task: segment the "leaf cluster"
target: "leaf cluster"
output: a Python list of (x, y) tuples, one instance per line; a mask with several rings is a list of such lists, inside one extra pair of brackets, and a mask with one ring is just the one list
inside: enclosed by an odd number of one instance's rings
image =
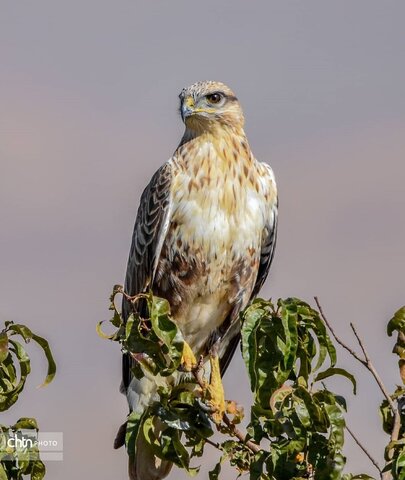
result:
[[(115, 304), (116, 294), (126, 295), (121, 286), (116, 286), (111, 297), (112, 324), (117, 330), (111, 335), (102, 334), (100, 322), (98, 329), (100, 335), (120, 343), (122, 350), (134, 359), (133, 373), (140, 379), (144, 376), (167, 377), (168, 381), (160, 383), (156, 401), (142, 411), (129, 414), (126, 432), (126, 446), (129, 455), (134, 455), (140, 432), (156, 456), (171, 461), (194, 476), (199, 469), (191, 466), (191, 458), (201, 456), (207, 443), (221, 451), (221, 458), (209, 475), (211, 480), (219, 479), (222, 464), (228, 460), (240, 473), (249, 472), (251, 480), (289, 480), (304, 478), (343, 480), (371, 478), (364, 475), (343, 474), (345, 459), (342, 453), (344, 438), (346, 404), (344, 399), (327, 389), (322, 381), (336, 375), (344, 375), (356, 389), (355, 379), (349, 372), (336, 366), (336, 350), (317, 311), (297, 298), (280, 299), (275, 306), (271, 301), (257, 299), (241, 314), (242, 332), (242, 353), (248, 373), (254, 398), (247, 433), (241, 434), (235, 425), (243, 418), (242, 409), (234, 402), (228, 402), (228, 412), (220, 425), (213, 422), (209, 403), (204, 395), (203, 382), (197, 375), (182, 374), (182, 382), (171, 381), (181, 370), (181, 357), (184, 341), (180, 331), (171, 318), (168, 302), (150, 294), (126, 298), (135, 303), (145, 301), (149, 315), (145, 319), (135, 312), (146, 309), (135, 309), (125, 324)], [(215, 427), (226, 439), (216, 443), (211, 439)]]
[[(38, 344), (43, 351), (48, 362), (47, 374), (42, 386), (48, 385), (54, 378), (56, 370), (56, 365), (47, 340), (37, 335), (24, 325), (7, 321), (4, 328), (0, 333), (0, 411), (8, 410), (17, 400), (24, 387), (31, 370), (30, 359), (23, 345), (32, 341)], [(19, 480), (24, 475), (30, 475), (32, 480), (41, 480), (45, 474), (45, 465), (41, 462), (37, 448), (32, 448), (26, 450), (9, 446), (7, 440), (11, 432), (17, 432), (22, 429), (38, 432), (38, 428), (35, 419), (29, 418), (21, 418), (15, 425), (9, 426), (0, 425), (0, 480), (11, 479)]]
[(342, 453), (344, 437), (346, 403), (344, 398), (328, 390), (321, 381), (336, 375), (343, 375), (352, 382), (354, 391), (356, 387), (355, 379), (348, 371), (336, 367), (336, 352), (318, 312), (299, 299), (289, 298), (285, 300), (279, 299), (276, 306), (272, 302), (259, 299), (253, 302), (242, 314), (242, 352), (250, 379), (254, 399), (248, 433), (255, 442), (267, 441), (268, 449), (257, 455), (251, 479), (271, 479), (284, 480), (309, 477), (334, 479), (347, 478), (342, 476), (345, 459)]
[[(169, 382), (163, 382), (158, 391), (158, 400), (150, 405), (144, 412), (131, 412), (127, 420), (125, 443), (129, 456), (134, 454), (139, 433), (157, 457), (170, 461), (179, 467), (187, 470), (190, 475), (195, 475), (199, 470), (190, 466), (191, 457), (201, 457), (207, 440), (213, 433), (208, 410), (201, 398), (201, 389), (191, 375), (185, 376), (184, 381), (176, 385), (173, 381), (173, 377), (181, 368), (181, 360), (184, 343), (183, 336), (175, 323), (171, 320), (169, 302), (151, 294), (142, 294), (128, 299), (135, 307), (125, 323), (116, 306), (116, 295), (125, 295), (121, 286), (115, 285), (110, 300), (110, 310), (114, 311), (110, 323), (117, 329), (112, 335), (106, 335), (101, 329), (102, 322), (96, 327), (100, 336), (120, 343), (123, 353), (132, 356), (132, 372), (139, 380), (145, 376), (170, 377)], [(148, 318), (143, 318), (137, 311), (148, 311)]]
[[(397, 387), (394, 393), (390, 395), (391, 403), (388, 399), (384, 399), (380, 406), (380, 412), (383, 430), (391, 436), (391, 440), (388, 444), (385, 450), (385, 455), (386, 465), (384, 471), (390, 472), (394, 480), (405, 480), (405, 387), (402, 385)], [(397, 340), (392, 352), (399, 356), (398, 364), (400, 376), (403, 384), (405, 383), (405, 306), (396, 311), (392, 319), (388, 322), (387, 329), (387, 334), (390, 336), (397, 332)], [(395, 406), (394, 410), (392, 407), (393, 403)]]
[(30, 430), (34, 433), (33, 438), (37, 438), (38, 428), (36, 420), (32, 418), (21, 418), (14, 425), (10, 426), (0, 425), (1, 432), (0, 435), (0, 480), (8, 480), (6, 479), (18, 480), (22, 479), (24, 475), (30, 475), (31, 480), (43, 480), (46, 470), (44, 465), (40, 458), (38, 446), (34, 443), (28, 447), (17, 443), (10, 444), (7, 440), (13, 435), (15, 437), (20, 431), (24, 430), (24, 438)]
[[(50, 383), (55, 376), (56, 366), (47, 340), (35, 334), (27, 327), (21, 324), (15, 324), (11, 321), (7, 321), (4, 328), (0, 333), (0, 412), (9, 409), (17, 400), (19, 395), (23, 389), (27, 378), (31, 370), (30, 363), (30, 359), (21, 342), (15, 340), (15, 336), (19, 335), (26, 345), (31, 341), (36, 342), (42, 349), (48, 361), (48, 370), (47, 375), (42, 385), (44, 386)], [(19, 372), (17, 371), (17, 365)]]

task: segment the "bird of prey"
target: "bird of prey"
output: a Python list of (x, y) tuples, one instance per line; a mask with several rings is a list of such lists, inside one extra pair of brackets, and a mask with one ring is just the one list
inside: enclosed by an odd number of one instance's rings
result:
[[(223, 374), (231, 359), (239, 340), (241, 326), (239, 314), (258, 293), (268, 274), (276, 242), (277, 214), (277, 191), (274, 175), (269, 165), (256, 160), (251, 151), (244, 130), (244, 117), (239, 101), (231, 89), (222, 83), (203, 80), (183, 89), (180, 95), (180, 113), (185, 126), (185, 132), (173, 156), (159, 168), (142, 194), (135, 224), (126, 275), (125, 292), (131, 296), (148, 291), (169, 301), (172, 317), (182, 332), (185, 341), (184, 362), (189, 365), (202, 356), (207, 363), (214, 346), (216, 354), (210, 370)], [(142, 411), (156, 399), (157, 388), (171, 379), (147, 375), (140, 380), (130, 374), (130, 359), (124, 357), (123, 386), (131, 410)], [(172, 464), (155, 458), (147, 449), (146, 442), (138, 437), (136, 452), (130, 459), (129, 473), (131, 480), (156, 480), (166, 477)], [(130, 314), (132, 306), (124, 298), (123, 307), (124, 320)]]

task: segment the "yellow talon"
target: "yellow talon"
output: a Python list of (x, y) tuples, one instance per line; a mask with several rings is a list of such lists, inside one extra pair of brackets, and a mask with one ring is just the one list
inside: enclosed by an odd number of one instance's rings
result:
[(182, 366), (185, 371), (190, 372), (197, 366), (197, 361), (193, 352), (187, 342), (184, 342), (182, 357), (181, 362)]
[(225, 404), (224, 391), (220, 372), (220, 368), (219, 359), (217, 355), (211, 355), (210, 358), (211, 371), (210, 382), (207, 386), (206, 389), (208, 401), (210, 405), (215, 410), (212, 416), (213, 421), (217, 424), (221, 424), (225, 410), (226, 409)]
[[(216, 354), (210, 354), (210, 361), (211, 370), (210, 377), (210, 382), (208, 383), (204, 380), (202, 380), (203, 386), (203, 392), (208, 403), (212, 408), (213, 411), (212, 416), (213, 421), (217, 424), (221, 424), (226, 408), (226, 404), (224, 396), (224, 391), (221, 377), (219, 359)], [(190, 372), (194, 370), (198, 367), (198, 363), (192, 350), (188, 343), (184, 342), (181, 361), (182, 369), (185, 371)]]

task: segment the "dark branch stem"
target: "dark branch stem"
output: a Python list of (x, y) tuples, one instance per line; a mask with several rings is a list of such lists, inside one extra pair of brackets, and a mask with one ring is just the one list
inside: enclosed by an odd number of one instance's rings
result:
[(380, 389), (387, 400), (389, 404), (394, 415), (395, 416), (398, 410), (396, 406), (383, 383), (381, 378), (374, 366), (370, 358), (362, 340), (361, 340), (353, 323), (349, 323), (355, 336), (364, 355), (365, 361), (366, 362), (362, 362), (370, 372), (373, 376)]
[(219, 444), (210, 440), (209, 438), (203, 437), (205, 441), (206, 442), (215, 448), (221, 451), (223, 450), (221, 449)]
[[(364, 344), (352, 322), (350, 324), (351, 328), (363, 353), (364, 359), (360, 357), (358, 353), (357, 353), (349, 347), (341, 340), (337, 336), (328, 320), (327, 319), (324, 313), (317, 297), (314, 297), (316, 303), (318, 307), (321, 317), (329, 329), (336, 342), (349, 352), (353, 357), (369, 370), (387, 401), (392, 411), (394, 418), (394, 424), (391, 433), (391, 442), (398, 440), (401, 426), (400, 407), (395, 404), (384, 384), (379, 374), (375, 368), (369, 356)], [(392, 475), (390, 471), (381, 473), (381, 478), (384, 480), (388, 480), (392, 479)], [(388, 458), (392, 460), (394, 449), (390, 449), (388, 453)]]
[(367, 367), (367, 363), (352, 349), (343, 342), (336, 334), (330, 323), (324, 313), (319, 301), (317, 297), (313, 297), (316, 303), (321, 316), (337, 343), (351, 354), (355, 359), (366, 367)]
[(370, 371), (384, 396), (387, 400), (391, 408), (394, 416), (397, 409), (386, 388), (382, 381), (380, 376), (374, 366), (365, 348), (364, 343), (359, 336), (352, 322), (350, 325), (362, 351), (364, 356), (364, 359), (361, 358), (358, 353), (357, 353), (343, 342), (336, 334), (333, 329), (330, 323), (324, 313), (317, 297), (314, 297), (315, 301), (317, 305), (321, 316), (325, 323), (329, 329), (336, 342), (349, 352), (353, 357)]
[(382, 471), (378, 463), (377, 462), (371, 455), (356, 436), (355, 435), (350, 428), (346, 425), (345, 427), (348, 432), (355, 442), (359, 447), (365, 454), (373, 464), (378, 471), (382, 480), (382, 475)]

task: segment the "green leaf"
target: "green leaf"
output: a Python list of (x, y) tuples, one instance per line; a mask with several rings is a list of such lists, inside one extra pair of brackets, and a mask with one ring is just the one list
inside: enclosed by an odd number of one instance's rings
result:
[(350, 480), (375, 480), (375, 478), (370, 476), (366, 474), (358, 474), (354, 476), (349, 477), (352, 479)]
[(136, 442), (142, 422), (143, 418), (143, 413), (138, 412), (134, 411), (129, 414), (127, 419), (127, 423), (125, 439), (126, 448), (129, 456), (135, 455), (136, 446)]
[(8, 326), (7, 330), (14, 333), (12, 334), (19, 334), (24, 340), (27, 344), (32, 338), (33, 334), (31, 330), (27, 327), (25, 325), (19, 324), (12, 324)]
[[(283, 351), (284, 368), (286, 372), (290, 372), (294, 365), (297, 349), (298, 338), (297, 323), (297, 315), (295, 309), (291, 311), (287, 308), (281, 308), (281, 318), (283, 323), (285, 338), (285, 347)], [(278, 305), (283, 305), (280, 301)]]
[(38, 460), (39, 461), (35, 461), (32, 467), (31, 476), (31, 480), (41, 480), (45, 477), (46, 470), (45, 466), (42, 461)]
[(345, 377), (351, 381), (353, 388), (353, 394), (356, 394), (356, 382), (355, 377), (344, 369), (342, 368), (331, 367), (326, 370), (322, 372), (318, 373), (314, 380), (316, 383), (316, 381), (320, 381), (330, 377), (334, 375), (340, 375)]
[(115, 337), (116, 333), (117, 332), (115, 332), (111, 334), (107, 334), (102, 330), (102, 326), (105, 321), (100, 321), (96, 326), (96, 331), (99, 336), (103, 339), (111, 340)]
[(269, 456), (269, 452), (261, 451), (254, 456), (254, 458), (250, 464), (250, 472), (249, 480), (263, 480), (270, 478), (263, 472), (265, 463)]
[(388, 434), (389, 435), (391, 435), (393, 426), (394, 424), (394, 418), (392, 410), (386, 399), (384, 399), (381, 404), (379, 408), (379, 410), (382, 420), (382, 425), (384, 432)]
[[(243, 358), (247, 367), (252, 389), (252, 392), (256, 390), (258, 384), (257, 373), (255, 367), (258, 349), (257, 346), (257, 338), (255, 334), (265, 310), (259, 309), (256, 302), (252, 306), (245, 310), (243, 317), (242, 329), (241, 333), (242, 339), (242, 352)], [(217, 465), (215, 468), (220, 470), (220, 466)]]
[(0, 480), (9, 480), (9, 478), (2, 464), (0, 464)]
[(153, 330), (156, 335), (163, 343), (167, 348), (171, 360), (170, 365), (165, 369), (163, 364), (160, 373), (162, 375), (169, 375), (180, 366), (183, 351), (184, 343), (183, 337), (178, 327), (170, 318), (170, 306), (167, 300), (150, 295), (148, 301), (149, 312)]
[(38, 430), (38, 427), (36, 419), (27, 417), (21, 417), (13, 426), (9, 427), (13, 430), (31, 429)]
[(48, 385), (53, 379), (56, 373), (56, 364), (53, 357), (48, 341), (42, 337), (41, 337), (33, 333), (32, 338), (43, 350), (48, 363), (47, 375), (44, 381), (40, 386), (41, 387)]
[(14, 360), (11, 354), (0, 364), (0, 411), (3, 411), (7, 409), (17, 400), (18, 396), (18, 392), (16, 389), (18, 384), (17, 373), (14, 364)]
[(313, 371), (316, 371), (322, 366), (325, 359), (328, 354), (330, 362), (332, 368), (336, 364), (337, 358), (336, 349), (327, 333), (326, 327), (317, 311), (312, 310), (313, 314), (313, 318), (315, 330), (319, 344), (320, 348), (320, 352), (317, 363)]
[(180, 415), (178, 410), (169, 410), (162, 406), (163, 405), (158, 404), (154, 409), (154, 413), (168, 426), (174, 429), (184, 431), (192, 429), (191, 419), (185, 418), (187, 419), (182, 419)]
[(218, 462), (215, 466), (213, 470), (209, 471), (209, 480), (219, 480), (219, 476), (221, 471), (221, 462)]
[(338, 405), (334, 404), (327, 405), (327, 403), (324, 407), (328, 415), (331, 426), (331, 436), (337, 448), (340, 449), (343, 447), (344, 439), (344, 432), (345, 422), (342, 410)]
[(9, 339), (10, 346), (10, 351), (15, 355), (19, 364), (20, 370), (20, 376), (19, 380), (15, 379), (12, 390), (7, 391), (5, 397), (4, 401), (0, 398), (0, 411), (3, 411), (11, 407), (17, 400), (19, 394), (23, 388), (27, 377), (30, 372), (30, 362), (29, 358), (24, 349), (20, 343), (13, 340)]
[(188, 452), (182, 443), (179, 431), (172, 431), (172, 429), (168, 429), (168, 433), (170, 437), (174, 447), (176, 453), (177, 459), (176, 464), (188, 471), (189, 469), (189, 464), (190, 458)]
[(263, 300), (257, 300), (242, 313), (242, 354), (249, 373), (251, 388), (255, 395), (256, 402), (260, 403), (261, 407), (267, 410), (270, 408), (270, 400), (272, 395), (289, 377), (293, 366), (296, 348), (296, 325), (294, 314), (287, 314), (279, 316), (274, 314), (274, 308), (272, 304)]
[(0, 336), (0, 363), (3, 363), (4, 361), (7, 357), (9, 353), (8, 344), (9, 344), (8, 337), (7, 333), (1, 331)]
[[(28, 343), (33, 340), (42, 348), (46, 357), (48, 361), (48, 370), (46, 378), (41, 386), (48, 385), (53, 379), (55, 375), (56, 369), (56, 365), (51, 352), (48, 341), (41, 337), (33, 333), (27, 326), (20, 324), (14, 324), (11, 322), (7, 322), (7, 330), (14, 335), (18, 334), (23, 338), (26, 343)], [(16, 347), (16, 343), (12, 344), (15, 346), (17, 358), (18, 358), (18, 352), (20, 352), (26, 361), (28, 358), (28, 369), (29, 367), (29, 359), (23, 350), (19, 343), (20, 347)], [(10, 339), (10, 343), (12, 342)]]
[(305, 404), (302, 400), (295, 397), (294, 406), (295, 412), (297, 415), (302, 426), (309, 429), (311, 426), (311, 421), (310, 416)]
[(387, 333), (390, 337), (394, 331), (404, 332), (405, 328), (405, 305), (395, 312), (395, 313), (392, 319), (388, 322), (387, 329)]
[[(308, 417), (314, 429), (318, 432), (326, 433), (329, 425), (326, 417), (323, 411), (322, 405), (319, 403), (316, 396), (309, 393), (307, 389), (302, 387), (299, 387), (294, 390), (293, 399), (298, 403), (299, 399), (303, 401)], [(302, 406), (301, 411), (302, 413)]]

